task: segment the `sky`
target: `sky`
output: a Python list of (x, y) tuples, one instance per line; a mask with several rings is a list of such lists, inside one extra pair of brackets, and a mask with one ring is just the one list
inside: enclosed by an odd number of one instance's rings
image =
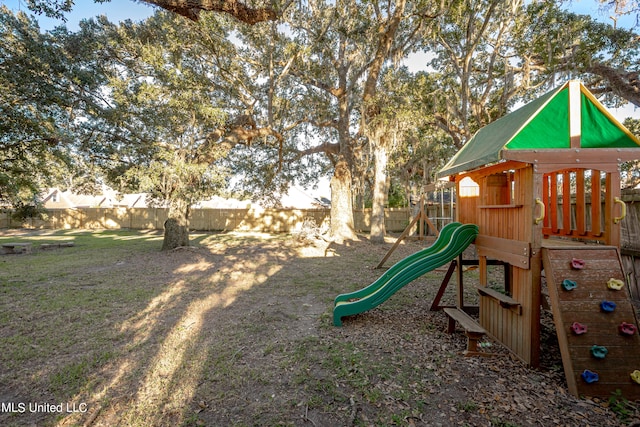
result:
[[(120, 22), (127, 19), (137, 21), (145, 19), (154, 13), (154, 8), (149, 5), (136, 2), (129, 0), (111, 0), (106, 3), (96, 3), (92, 0), (75, 0), (75, 4), (71, 12), (66, 15), (67, 22), (66, 23), (67, 28), (74, 31), (78, 29), (78, 25), (81, 20), (101, 15), (106, 15), (111, 22)], [(11, 10), (15, 12), (20, 11), (24, 11), (25, 13), (32, 14), (28, 9), (24, 0), (0, 0), (0, 4), (4, 4)], [(51, 19), (44, 16), (37, 16), (41, 29), (46, 30), (52, 29), (56, 26), (66, 24), (61, 19)]]

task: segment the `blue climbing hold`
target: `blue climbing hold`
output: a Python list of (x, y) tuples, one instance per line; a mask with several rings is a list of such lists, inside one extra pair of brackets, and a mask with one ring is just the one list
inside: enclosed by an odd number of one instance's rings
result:
[(590, 384), (598, 381), (600, 376), (596, 373), (585, 369), (581, 375), (582, 379), (588, 384)]
[(604, 300), (606, 301), (602, 301), (600, 305), (601, 310), (605, 312), (612, 312), (615, 310), (616, 306), (617, 305), (613, 302)]
[(562, 286), (564, 290), (569, 291), (573, 290), (573, 289), (577, 288), (577, 283), (574, 281), (568, 279), (564, 279), (562, 282)]

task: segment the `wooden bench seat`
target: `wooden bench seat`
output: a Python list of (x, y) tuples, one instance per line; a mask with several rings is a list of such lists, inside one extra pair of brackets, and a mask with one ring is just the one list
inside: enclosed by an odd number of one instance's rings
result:
[(455, 332), (455, 325), (457, 321), (464, 330), (467, 337), (467, 349), (464, 353), (465, 356), (475, 356), (486, 355), (478, 350), (478, 342), (486, 333), (485, 329), (480, 326), (473, 318), (463, 311), (457, 308), (452, 308), (444, 308), (443, 310), (449, 319), (447, 333), (451, 333)]
[(21, 243), (11, 242), (9, 243), (3, 243), (0, 247), (2, 251), (1, 254), (13, 254), (26, 253), (30, 253), (32, 248), (32, 243)]
[(498, 301), (499, 305), (504, 308), (512, 309), (522, 315), (522, 308), (521, 303), (514, 299), (493, 289), (485, 287), (479, 286), (476, 288), (479, 294), (483, 296), (492, 298)]
[(56, 248), (61, 248), (72, 247), (75, 245), (74, 241), (63, 241), (65, 242), (51, 243), (44, 243), (40, 245), (40, 249), (44, 250)]

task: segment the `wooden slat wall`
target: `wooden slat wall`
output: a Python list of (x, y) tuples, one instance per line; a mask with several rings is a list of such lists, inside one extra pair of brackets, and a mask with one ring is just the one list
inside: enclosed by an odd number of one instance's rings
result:
[(530, 328), (531, 318), (535, 311), (531, 304), (533, 287), (527, 284), (530, 280), (530, 271), (518, 268), (512, 268), (512, 293), (511, 297), (521, 303), (521, 315), (517, 307), (507, 308), (501, 306), (497, 300), (488, 296), (480, 295), (480, 324), (486, 329), (489, 334), (508, 348), (524, 362), (530, 365), (538, 365), (537, 348), (539, 344), (539, 338), (533, 335), (537, 329)]
[[(480, 322), (490, 335), (505, 345), (527, 364), (535, 366), (539, 361), (539, 284), (535, 284), (540, 272), (529, 268), (521, 268), (517, 266), (511, 266), (511, 297), (521, 304), (521, 310), (503, 307), (494, 299), (488, 296), (480, 296)], [(514, 188), (512, 197), (503, 192), (489, 197), (485, 200), (510, 203), (508, 206), (496, 206), (477, 209), (477, 222), (481, 235), (530, 243), (533, 239), (533, 215), (534, 211), (533, 182), (533, 167), (516, 169), (513, 173)], [(481, 185), (480, 192), (491, 191), (490, 187)]]

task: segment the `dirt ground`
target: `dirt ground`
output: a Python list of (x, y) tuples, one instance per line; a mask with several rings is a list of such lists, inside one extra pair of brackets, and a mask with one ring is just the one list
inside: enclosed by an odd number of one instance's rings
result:
[[(59, 249), (60, 256), (91, 260), (81, 268), (72, 264), (48, 278), (21, 280), (19, 293), (11, 293), (19, 275), (28, 275), (28, 263), (37, 263), (40, 253), (0, 257), (0, 290), (4, 300), (0, 308), (0, 342), (13, 356), (0, 357), (0, 402), (62, 402), (82, 410), (10, 412), (5, 405), (0, 413), (0, 425), (171, 426), (594, 426), (640, 425), (638, 404), (619, 397), (604, 401), (587, 397), (579, 399), (568, 394), (552, 321), (547, 313), (543, 320), (542, 367), (530, 370), (497, 343), (487, 338), (482, 345), (493, 357), (462, 357), (467, 341), (462, 333), (447, 334), (445, 314), (428, 310), (446, 270), (436, 270), (409, 284), (377, 309), (344, 319), (343, 327), (332, 326), (332, 298), (367, 285), (384, 271), (373, 269), (392, 244), (374, 245), (365, 240), (339, 245), (321, 240), (300, 241), (288, 236), (215, 234), (197, 236), (192, 247), (162, 253), (148, 246), (138, 250), (122, 241), (120, 249)], [(18, 295), (31, 300), (64, 285), (83, 303), (55, 310), (44, 303), (36, 314)], [(426, 246), (424, 241), (401, 244), (386, 266)], [(42, 334), (54, 335), (53, 344), (39, 350), (41, 339)], [(16, 342), (17, 330), (29, 339)], [(73, 386), (69, 385), (68, 375), (79, 377)], [(466, 273), (470, 284), (475, 279), (473, 270)], [(63, 324), (47, 329), (62, 317)]]

